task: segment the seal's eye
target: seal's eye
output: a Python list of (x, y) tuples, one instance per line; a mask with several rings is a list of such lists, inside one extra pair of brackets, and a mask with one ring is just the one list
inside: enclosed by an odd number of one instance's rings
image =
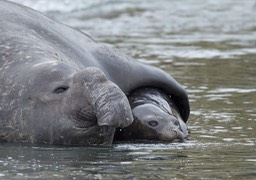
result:
[(149, 126), (150, 126), (154, 127), (158, 125), (158, 122), (154, 120), (148, 122)]
[(67, 86), (62, 86), (58, 87), (52, 92), (57, 94), (62, 93), (69, 89), (69, 87)]
[(173, 123), (177, 126), (180, 127), (180, 124), (178, 120), (177, 120)]

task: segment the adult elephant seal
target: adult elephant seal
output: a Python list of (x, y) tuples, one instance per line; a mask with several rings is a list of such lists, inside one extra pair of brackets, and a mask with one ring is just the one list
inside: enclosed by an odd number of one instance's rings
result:
[(142, 64), (124, 55), (109, 47), (97, 43), (87, 35), (49, 19), (43, 15), (29, 8), (10, 2), (0, 1), (0, 104), (0, 136), (2, 141), (59, 144), (111, 144), (116, 127), (125, 127), (132, 123), (133, 119), (129, 103), (126, 96), (132, 91), (141, 87), (152, 86), (162, 89), (173, 97), (184, 119), (189, 117), (189, 105), (186, 92), (171, 76), (157, 68)]
[(126, 140), (126, 141), (137, 140), (147, 140), (164, 141), (171, 142), (177, 140), (183, 142), (188, 135), (188, 132), (186, 124), (181, 117), (179, 111), (169, 95), (159, 89), (153, 88), (142, 88), (132, 92), (129, 96), (129, 100), (132, 110), (134, 117), (133, 123), (129, 126), (124, 128), (120, 128), (116, 131), (115, 140), (121, 141)]

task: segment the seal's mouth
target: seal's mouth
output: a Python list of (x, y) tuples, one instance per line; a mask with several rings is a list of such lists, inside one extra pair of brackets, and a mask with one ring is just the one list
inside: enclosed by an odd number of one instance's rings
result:
[(92, 111), (91, 111), (86, 108), (81, 108), (79, 111), (73, 112), (71, 116), (70, 115), (70, 119), (72, 119), (74, 125), (73, 126), (74, 129), (79, 130), (84, 130), (93, 128), (97, 126), (97, 119)]
[(84, 130), (95, 129), (99, 129), (99, 133), (106, 133), (113, 128), (114, 128), (114, 127), (103, 125), (105, 126), (98, 126), (97, 124), (95, 125), (88, 126), (80, 125), (74, 125), (73, 128), (77, 130)]
[(78, 122), (74, 125), (73, 126), (74, 129), (80, 133), (90, 134), (94, 134), (96, 138), (96, 136), (104, 136), (108, 134), (111, 134), (115, 132), (115, 128), (111, 126), (103, 125), (99, 126), (96, 121), (92, 121), (83, 120)]
[(79, 130), (84, 130), (89, 129), (95, 127), (95, 125), (87, 126), (79, 124), (75, 125), (74, 124), (73, 128)]
[(83, 120), (79, 120), (74, 124), (73, 128), (79, 130), (84, 130), (93, 128), (97, 126), (97, 123), (93, 121), (84, 120), (83, 118)]
[(112, 144), (115, 131), (115, 127), (110, 126), (106, 125), (98, 125), (97, 118), (93, 112), (89, 109), (83, 108), (78, 111), (72, 113), (69, 117), (70, 121), (72, 121), (72, 130), (68, 132), (70, 133), (72, 137), (70, 139), (70, 144), (79, 145), (108, 145)]
[(172, 129), (167, 133), (162, 133), (159, 135), (159, 139), (162, 141), (171, 142), (185, 142), (186, 138), (186, 137), (181, 131), (173, 129)]

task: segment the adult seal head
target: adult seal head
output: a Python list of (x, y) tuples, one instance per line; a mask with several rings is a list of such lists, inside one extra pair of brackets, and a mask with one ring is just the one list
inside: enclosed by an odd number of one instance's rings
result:
[(183, 142), (188, 135), (188, 132), (186, 124), (182, 119), (176, 106), (172, 100), (168, 95), (162, 91), (158, 89), (152, 88), (142, 88), (135, 91), (130, 94), (129, 99), (132, 110), (134, 117), (134, 121), (130, 126), (123, 128), (118, 129), (116, 132), (115, 139), (119, 141), (128, 140), (128, 141), (135, 140), (143, 140), (164, 141), (171, 142), (176, 141)]
[(158, 68), (142, 64), (129, 57), (122, 54), (108, 46), (97, 43), (89, 36), (76, 30), (54, 21), (31, 9), (17, 4), (5, 1), (0, 1), (0, 99), (0, 137), (2, 141), (59, 144), (111, 144), (116, 127), (125, 127), (132, 123), (133, 119), (131, 110), (127, 96), (134, 90), (146, 86), (159, 88), (172, 96), (184, 120), (189, 117), (189, 106), (187, 94), (180, 84), (175, 81), (171, 76)]

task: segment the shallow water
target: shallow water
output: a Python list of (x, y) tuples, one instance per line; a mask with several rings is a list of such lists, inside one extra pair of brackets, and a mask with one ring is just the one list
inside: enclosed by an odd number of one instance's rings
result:
[(108, 43), (143, 62), (163, 68), (185, 86), (189, 94), (191, 105), (191, 114), (188, 125), (190, 130), (190, 137), (186, 143), (176, 144), (116, 144), (110, 147), (71, 147), (18, 144), (0, 144), (0, 179), (7, 179), (146, 179), (256, 179), (256, 103), (256, 1), (252, 0), (241, 1), (235, 0), (200, 0), (196, 1), (190, 0), (177, 1), (161, 0), (157, 1), (151, 0), (90, 0), (86, 1), (78, 0), (55, 0), (49, 1), (15, 0), (34, 8), (57, 20), (88, 33), (101, 42)]

